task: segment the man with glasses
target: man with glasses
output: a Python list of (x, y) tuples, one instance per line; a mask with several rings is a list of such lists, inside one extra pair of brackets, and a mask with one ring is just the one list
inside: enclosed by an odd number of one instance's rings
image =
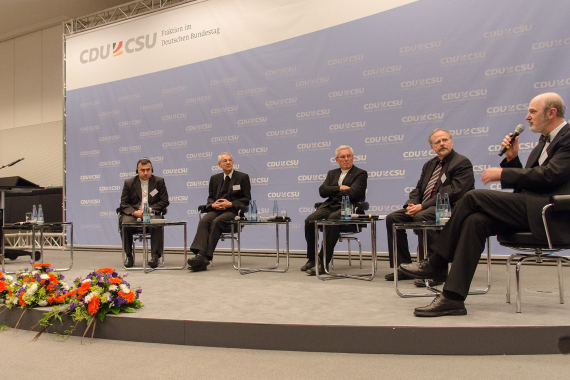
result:
[[(480, 189), (469, 192), (461, 200), (454, 211), (451, 218), (432, 245), (434, 253), (429, 259), (418, 263), (400, 265), (399, 270), (417, 278), (437, 278), (447, 274), (448, 262), (453, 263), (442, 292), (436, 296), (430, 305), (416, 308), (414, 314), (419, 317), (434, 317), (448, 315), (467, 315), (464, 303), (488, 236), (528, 231), (535, 237), (547, 242), (542, 216), (543, 207), (549, 203), (552, 195), (570, 195), (570, 127), (564, 116), (566, 107), (561, 97), (554, 93), (544, 93), (535, 97), (529, 102), (527, 118), (531, 132), (541, 134), (539, 142), (529, 155), (524, 168), (518, 155), (519, 149), (519, 137), (511, 141), (512, 133), (506, 136), (501, 145), (509, 147), (500, 166), (486, 169), (482, 174), (482, 184), (500, 181), (502, 189), (513, 189), (513, 193), (484, 189)], [(547, 213), (550, 236), (553, 244), (567, 243), (570, 226), (570, 212)]]
[[(346, 145), (341, 145), (335, 151), (335, 161), (339, 164), (339, 168), (329, 171), (324, 182), (319, 189), (320, 196), (327, 199), (310, 215), (305, 219), (305, 236), (307, 244), (307, 256), (308, 260), (301, 270), (306, 272), (310, 275), (315, 275), (315, 227), (313, 221), (325, 219), (338, 220), (341, 218), (341, 205), (342, 197), (349, 196), (351, 204), (364, 201), (367, 187), (367, 172), (353, 165), (353, 161), (354, 157), (352, 148)], [(330, 262), (340, 233), (340, 226), (327, 226), (326, 235), (326, 245), (327, 249), (326, 256), (326, 266)], [(324, 272), (323, 254), (322, 248), (319, 257), (320, 273)]]
[(248, 205), (251, 198), (251, 188), (249, 176), (233, 169), (233, 159), (230, 153), (223, 152), (218, 157), (218, 165), (224, 172), (211, 176), (209, 184), (209, 193), (206, 207), (208, 212), (200, 219), (195, 237), (190, 249), (196, 256), (188, 260), (189, 269), (193, 271), (201, 271), (206, 270), (212, 259), (218, 240), (223, 232), (229, 230), (232, 221), (238, 214), (238, 210)]
[[(452, 134), (444, 129), (435, 129), (429, 136), (428, 141), (433, 151), (437, 156), (425, 163), (422, 169), (421, 175), (416, 187), (410, 192), (409, 197), (403, 208), (388, 215), (386, 221), (390, 267), (393, 268), (393, 232), (392, 227), (394, 223), (434, 221), (435, 217), (436, 194), (441, 193), (443, 199), (443, 194), (448, 193), (452, 209), (458, 200), (466, 193), (474, 188), (474, 176), (472, 164), (468, 158), (455, 152), (453, 148)], [(404, 264), (411, 263), (411, 257), (408, 245), (406, 230), (400, 228), (397, 232), (398, 252), (398, 263)], [(427, 230), (427, 243), (428, 249), (433, 240), (437, 235), (437, 231)], [(418, 250), (424, 251), (423, 233), (418, 234), (419, 245)], [(399, 272), (398, 280), (409, 280), (414, 278)], [(394, 275), (393, 271), (384, 276), (387, 281), (394, 281)], [(425, 282), (420, 280), (415, 282), (416, 286), (425, 286)], [(439, 280), (432, 284), (442, 284)]]

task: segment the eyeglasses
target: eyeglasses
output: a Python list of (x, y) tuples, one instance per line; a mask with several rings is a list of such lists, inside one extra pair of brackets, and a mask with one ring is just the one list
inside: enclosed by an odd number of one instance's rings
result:
[(342, 156), (337, 156), (338, 159), (342, 159), (342, 160), (346, 159), (350, 159), (353, 158), (353, 155), (344, 155)]
[(233, 162), (233, 159), (224, 159), (226, 160), (222, 160), (221, 163)]

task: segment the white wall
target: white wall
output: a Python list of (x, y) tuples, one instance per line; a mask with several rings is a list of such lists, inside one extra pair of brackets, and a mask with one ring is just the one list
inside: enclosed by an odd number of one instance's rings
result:
[(9, 40), (0, 43), (0, 166), (22, 157), (26, 159), (10, 168), (5, 168), (0, 171), (0, 177), (14, 176), (18, 175), (42, 186), (63, 186), (63, 174), (62, 91), (62, 27), (58, 25)]

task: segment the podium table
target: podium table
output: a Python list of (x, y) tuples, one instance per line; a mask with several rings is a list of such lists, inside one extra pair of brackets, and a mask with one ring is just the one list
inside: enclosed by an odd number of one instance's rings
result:
[[(132, 223), (124, 223), (121, 225), (122, 231), (122, 236), (125, 236), (125, 227), (133, 228), (137, 227), (142, 229), (143, 243), (143, 267), (133, 267), (129, 268), (125, 267), (126, 271), (135, 270), (141, 270), (146, 274), (147, 274), (156, 270), (175, 270), (184, 269), (187, 264), (187, 224), (184, 220), (179, 222), (151, 223), (134, 222)], [(152, 268), (148, 267), (149, 254), (149, 250), (148, 242), (146, 238), (147, 230), (154, 228), (172, 227), (173, 226), (182, 226), (184, 235), (184, 253), (183, 257), (184, 261), (180, 267), (165, 267), (162, 265), (156, 268)], [(122, 243), (122, 250), (123, 258), (127, 256), (124, 250), (124, 243)], [(164, 257), (165, 253), (163, 249), (162, 256), (162, 264), (164, 264)], [(134, 249), (133, 254), (134, 256)]]
[[(69, 267), (63, 268), (53, 268), (57, 271), (69, 271), (73, 265), (73, 222), (57, 222), (55, 223), (45, 223), (41, 224), (33, 223), (27, 223), (8, 225), (2, 227), (2, 261), (1, 259), (2, 269), (5, 271), (4, 238), (4, 231), (11, 231), (15, 230), (22, 231), (31, 232), (31, 244), (32, 252), (35, 252), (36, 246), (36, 233), (40, 231), (40, 262), (43, 262), (44, 258), (44, 232), (47, 230), (53, 230), (66, 229), (68, 225), (70, 229), (70, 262)], [(32, 254), (32, 261), (35, 265), (35, 254)], [(13, 272), (6, 272), (7, 273), (15, 273)]]
[[(285, 273), (289, 268), (289, 226), (290, 218), (285, 219), (275, 219), (264, 221), (258, 221), (236, 220), (232, 221), (231, 225), (232, 247), (232, 260), (234, 268), (238, 270), (240, 274), (248, 274), (256, 272), (276, 272)], [(263, 268), (244, 268), (241, 264), (241, 234), (242, 226), (249, 225), (253, 226), (256, 225), (262, 225), (267, 226), (272, 224), (275, 226), (276, 238), (276, 263), (274, 266)], [(280, 266), (279, 259), (280, 254), (279, 251), (279, 225), (285, 225), (286, 235), (286, 249), (285, 253), (286, 261), (286, 265), (284, 269), (276, 269)], [(234, 235), (237, 230), (237, 264), (236, 266), (234, 241)]]
[[(20, 193), (30, 192), (33, 190), (43, 189), (40, 186), (21, 177), (17, 176), (13, 176), (7, 177), (0, 178), (0, 248), (2, 267), (4, 270), (4, 235), (2, 229), (1, 229), (4, 225), (5, 195), (6, 192), (22, 192)], [(31, 256), (35, 256), (33, 250)], [(13, 163), (6, 166), (11, 166)]]

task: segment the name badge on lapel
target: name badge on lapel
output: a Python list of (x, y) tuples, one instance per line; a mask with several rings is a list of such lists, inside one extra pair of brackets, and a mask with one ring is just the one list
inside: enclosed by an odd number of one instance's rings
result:
[(241, 186), (239, 184), (237, 185), (233, 185), (232, 189), (234, 190), (232, 191), (237, 191), (241, 190)]
[(159, 192), (155, 189), (151, 191), (150, 194), (152, 196), (154, 196)]

